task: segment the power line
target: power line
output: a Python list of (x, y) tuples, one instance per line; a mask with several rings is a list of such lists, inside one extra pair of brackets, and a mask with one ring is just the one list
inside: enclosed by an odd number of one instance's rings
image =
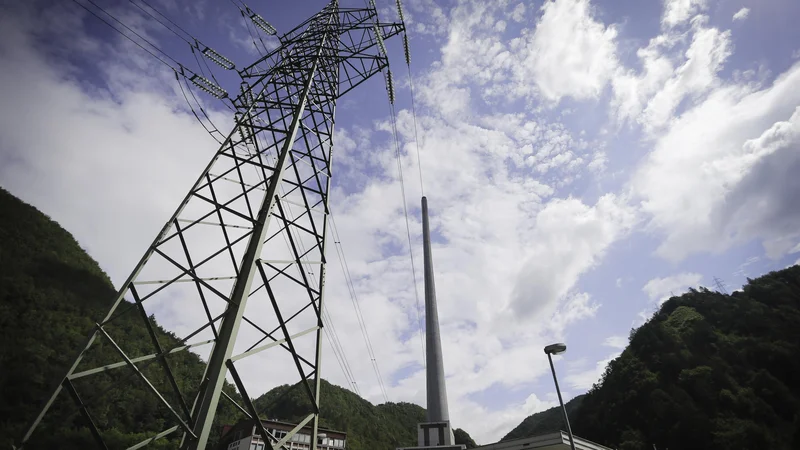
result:
[(369, 334), (366, 328), (366, 324), (357, 296), (355, 288), (346, 258), (340, 236), (338, 232), (332, 212), (331, 213), (331, 226), (334, 237), (334, 244), (346, 282), (350, 296), (362, 334), (366, 344), (372, 365), (378, 381), (385, 402), (389, 401), (384, 382), (383, 381)]
[[(191, 111), (197, 120), (214, 140), (221, 144), (223, 143), (212, 133), (216, 132), (222, 134), (211, 122), (211, 126), (215, 128), (211, 131), (202, 121), (195, 111), (188, 98), (181, 82), (177, 72), (175, 72), (176, 78), (177, 81), (184, 98), (190, 108)], [(191, 93), (191, 89), (189, 88), (189, 89)]]
[[(114, 16), (98, 5), (92, 0), (85, 0), (94, 6), (115, 21), (131, 32), (143, 41), (170, 60), (174, 62), (177, 66), (182, 67), (180, 63), (147, 39), (118, 19)], [(79, 3), (75, 0), (72, 0), (77, 3)], [(115, 30), (120, 31), (114, 27)], [(85, 6), (83, 7), (88, 10)]]
[(403, 209), (405, 219), (409, 249), (409, 254), (411, 263), (414, 293), (416, 299), (418, 323), (423, 360), (424, 367), (426, 359), (424, 342), (421, 310), (420, 303), (414, 258), (413, 253), (413, 245), (411, 235), (404, 180), (402, 166), (400, 147), (399, 143), (394, 105), (390, 103), (392, 130), (400, 184), (402, 197)]
[(410, 63), (411, 58), (410, 53), (410, 47), (408, 34), (408, 30), (405, 26), (403, 13), (402, 9), (401, 0), (396, 0), (398, 15), (403, 26), (404, 31), (403, 36), (404, 55), (407, 67), (410, 92), (410, 97), (412, 109), (412, 113), (417, 160), (420, 184), (422, 196), (425, 196), (422, 165), (421, 158), (420, 144), (418, 132), (418, 126), (415, 102), (415, 95), (413, 79)]
[(133, 39), (129, 36), (117, 28), (111, 23), (104, 19), (81, 3), (76, 0), (71, 0), (75, 3), (97, 18), (139, 47), (148, 53), (156, 59), (177, 73), (179, 69), (177, 69)]
[[(85, 5), (76, 0), (71, 0), (76, 4), (110, 27), (112, 29), (149, 54), (154, 58), (172, 70), (176, 75), (176, 80), (179, 75), (188, 80), (191, 79), (186, 76), (185, 71), (192, 73), (176, 60), (151, 42), (129, 27), (120, 20), (91, 0), (86, 0), (106, 15), (141, 39), (145, 43), (170, 60), (174, 62), (178, 67), (174, 66), (140, 43), (116, 26), (93, 11)], [(179, 78), (178, 83), (184, 98), (193, 114), (207, 132), (219, 143), (219, 139), (212, 133), (216, 132), (223, 135), (213, 123), (210, 118), (197, 100), (191, 88), (187, 85), (189, 92), (197, 104), (201, 112), (212, 126), (213, 130), (209, 129), (200, 118), (189, 100)], [(196, 74), (192, 74), (193, 83), (198, 84), (194, 79)]]
[[(386, 80), (386, 86), (389, 99), (392, 130), (399, 176), (409, 249), (409, 254), (411, 263), (414, 293), (416, 301), (416, 311), (418, 322), (418, 328), (421, 346), (423, 368), (426, 364), (426, 360), (424, 338), (424, 329), (422, 325), (422, 319), (420, 301), (413, 251), (413, 245), (411, 235), (409, 218), (407, 206), (401, 156), (397, 126), (396, 114), (394, 104), (394, 91), (392, 81), (391, 71), (388, 67), (389, 62), (382, 36), (379, 24), (377, 9), (373, 0), (364, 0), (368, 8), (372, 8), (375, 12), (375, 16), (373, 20), (374, 29), (380, 50), (386, 58), (387, 65)], [(398, 13), (402, 21), (403, 15), (400, 0), (397, 0)], [(420, 169), (420, 181), (422, 184), (422, 174)]]
[[(137, 3), (133, 0), (127, 0), (132, 4), (148, 16), (157, 22), (180, 39), (188, 44), (198, 67), (203, 77), (210, 77), (217, 85), (221, 84), (206, 61), (206, 59), (210, 59), (224, 68), (230, 70), (235, 67), (231, 61), (203, 43), (145, 0), (139, 0), (157, 14), (169, 22), (173, 26), (170, 26)], [(233, 108), (223, 99), (219, 99), (229, 110), (233, 111)], [(194, 49), (199, 49), (205, 58), (198, 58)], [(175, 28), (181, 31), (185, 35), (181, 35)], [(204, 64), (209, 74), (202, 68)], [(207, 118), (211, 123), (210, 118)]]

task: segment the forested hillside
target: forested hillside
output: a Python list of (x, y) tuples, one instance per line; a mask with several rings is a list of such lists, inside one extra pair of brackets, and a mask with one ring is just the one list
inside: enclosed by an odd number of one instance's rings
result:
[[(0, 188), (0, 344), (0, 448), (7, 449), (18, 439), (73, 360), (97, 320), (103, 317), (116, 293), (108, 277), (84, 251), (70, 234), (45, 215)], [(99, 376), (76, 380), (77, 386), (110, 450), (126, 448), (176, 424), (171, 415), (130, 370), (119, 368)], [(326, 426), (347, 431), (350, 450), (389, 450), (401, 445), (416, 445), (416, 425), (425, 415), (424, 408), (408, 403), (392, 403), (375, 406), (346, 390), (323, 382), (321, 422)], [(95, 448), (94, 443), (70, 397), (63, 392), (27, 449), (72, 450)], [(287, 420), (297, 419), (302, 403), (301, 390), (282, 386), (256, 400), (266, 411), (265, 417)], [(195, 394), (188, 386), (196, 386), (204, 367), (199, 357), (191, 352), (180, 352), (171, 361), (172, 369), (185, 397), (191, 401)], [(126, 348), (150, 348), (150, 339), (136, 314), (124, 314), (109, 326), (117, 328), (118, 344)], [(85, 356), (83, 367), (95, 367), (98, 361), (119, 360), (113, 349), (101, 343)], [(216, 420), (215, 434), (221, 432), (223, 424), (233, 424), (244, 417), (224, 400)], [(170, 392), (166, 379), (151, 367), (141, 363), (144, 372), (161, 392)], [(160, 342), (166, 349), (176, 346), (179, 339), (164, 330), (151, 318)], [(178, 444), (174, 438), (159, 440), (145, 448), (174, 449)], [(232, 385), (224, 389), (235, 398), (239, 398)], [(125, 389), (114, 388), (121, 382)]]
[[(13, 440), (19, 439), (24, 428), (34, 417), (85, 341), (95, 322), (104, 316), (116, 293), (108, 277), (77, 243), (72, 235), (39, 211), (0, 188), (0, 343), (0, 447), (9, 449)], [(107, 430), (103, 436), (110, 448), (125, 448), (175, 424), (169, 413), (129, 369), (116, 369), (103, 376), (77, 380), (75, 384), (99, 428)], [(52, 411), (27, 448), (70, 449), (94, 448), (93, 441), (71, 399), (63, 390)], [(150, 348), (150, 339), (136, 314), (125, 314), (108, 327), (124, 338), (117, 343), (126, 348)], [(195, 394), (187, 388), (203, 376), (203, 364), (195, 354), (183, 352), (174, 359), (173, 370), (188, 399)], [(94, 367), (98, 361), (120, 360), (111, 347), (100, 342), (86, 357), (82, 367)], [(166, 378), (147, 366), (144, 371), (161, 392), (170, 392)], [(179, 340), (158, 326), (153, 319), (159, 339), (165, 347), (175, 346)], [(219, 422), (235, 421), (237, 416), (232, 408), (224, 406)], [(161, 440), (154, 444), (154, 448), (175, 448), (175, 441)], [(113, 388), (123, 382), (126, 390)], [(230, 385), (227, 392), (236, 394)]]
[[(555, 432), (565, 429), (563, 414), (560, 405), (534, 414), (524, 419), (521, 423), (500, 440), (505, 441), (542, 434)], [(565, 405), (571, 423), (574, 421), (576, 413), (582, 402), (584, 395), (580, 395), (568, 401)]]
[[(579, 407), (570, 414), (572, 429), (578, 435), (620, 450), (663, 448), (678, 449), (698, 448), (735, 450), (800, 448), (800, 313), (800, 266), (795, 266), (749, 281), (742, 291), (727, 295), (701, 288), (667, 300), (648, 322), (631, 332), (629, 344), (620, 357), (609, 364), (600, 382), (582, 399)], [(520, 437), (548, 430), (534, 424), (531, 416), (508, 436)]]
[[(324, 400), (321, 406), (321, 425), (334, 430), (344, 431), (348, 434), (347, 445), (348, 450), (392, 450), (398, 447), (409, 447), (417, 445), (417, 424), (425, 421), (425, 409), (417, 405), (409, 403), (386, 403), (375, 406), (354, 393), (323, 380), (321, 394)], [(255, 400), (255, 404), (258, 409), (265, 412), (265, 417), (293, 422), (297, 422), (306, 417), (310, 403), (305, 392), (297, 386), (284, 385), (270, 391)], [(464, 430), (455, 429), (456, 443), (462, 443), (472, 448), (476, 445)]]

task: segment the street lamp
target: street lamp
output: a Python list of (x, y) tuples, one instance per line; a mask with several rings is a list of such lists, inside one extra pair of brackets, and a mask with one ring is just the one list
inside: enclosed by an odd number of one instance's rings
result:
[(563, 413), (570, 441), (571, 450), (575, 450), (575, 446), (571, 429), (566, 409), (563, 402), (558, 383), (551, 355), (556, 355), (564, 353), (567, 347), (564, 343), (556, 343), (544, 347), (544, 352), (547, 354), (553, 376), (558, 397)]

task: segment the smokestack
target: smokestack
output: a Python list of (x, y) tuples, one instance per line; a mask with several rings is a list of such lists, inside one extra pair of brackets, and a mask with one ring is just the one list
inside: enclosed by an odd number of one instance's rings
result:
[(424, 276), (426, 323), (426, 358), (427, 416), (427, 422), (440, 422), (449, 421), (449, 417), (445, 381), (436, 299), (429, 224), (427, 202), (426, 197), (422, 197), (423, 242), (424, 250)]

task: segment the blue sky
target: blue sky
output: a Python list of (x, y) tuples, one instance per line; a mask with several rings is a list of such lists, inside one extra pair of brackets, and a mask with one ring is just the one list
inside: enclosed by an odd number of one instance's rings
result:
[[(626, 344), (629, 330), (645, 321), (665, 297), (694, 285), (713, 286), (715, 276), (733, 291), (750, 278), (800, 260), (800, 209), (797, 204), (800, 131), (800, 3), (789, 0), (633, 0), (459, 1), (407, 0), (403, 2), (411, 43), (420, 155), (415, 141), (408, 79), (399, 39), (388, 42), (397, 95), (398, 124), (415, 256), (421, 265), (418, 167), (422, 167), (436, 241), (434, 253), (452, 421), (484, 444), (498, 439), (529, 414), (557, 404), (542, 347), (554, 341), (566, 341), (570, 350), (555, 362), (567, 398), (585, 392)], [(1, 2), (0, 81), (0, 185), (52, 216), (71, 232), (118, 284), (123, 281), (217, 147), (189, 112), (171, 71), (112, 32), (72, 2), (5, 2)], [(390, 400), (425, 403), (422, 358), (399, 184), (390, 131), (389, 110), (383, 79), (377, 76), (341, 100), (337, 108), (333, 211)], [(163, 0), (152, 2), (198, 39), (243, 66), (258, 56), (238, 10), (230, 2)], [(353, 312), (342, 273), (335, 259), (328, 268), (328, 304), (362, 394), (376, 404), (383, 399)], [(186, 44), (126, 2), (99, 1), (194, 71), (196, 63)], [(249, 5), (284, 33), (322, 7), (324, 1), (282, 2), (269, 0)], [(196, 93), (219, 129), (226, 133), (232, 119), (218, 101)], [(180, 299), (155, 313), (162, 324), (181, 330)], [(288, 379), (281, 373), (263, 376), (254, 368), (247, 376), (263, 391)], [(323, 368), (326, 379), (348, 386), (332, 355)], [(230, 92), (237, 90), (237, 78), (214, 66), (214, 72)], [(395, 19), (394, 1), (377, 0), (382, 19)], [(341, 4), (360, 7), (360, 0)]]

